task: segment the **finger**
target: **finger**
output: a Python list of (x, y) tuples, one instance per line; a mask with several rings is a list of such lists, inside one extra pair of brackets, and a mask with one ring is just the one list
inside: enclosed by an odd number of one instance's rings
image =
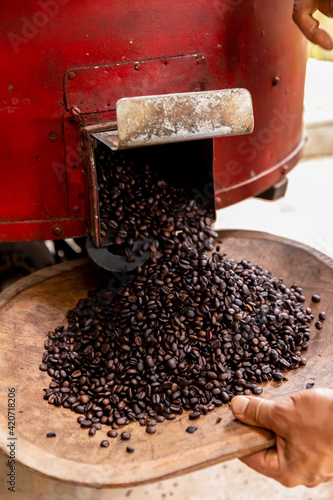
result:
[(280, 414), (276, 402), (255, 397), (235, 396), (231, 402), (231, 409), (235, 417), (242, 422), (251, 425), (269, 429), (280, 435), (284, 435), (284, 430), (279, 418)]
[(324, 49), (329, 50), (333, 50), (333, 41), (329, 34), (325, 31), (319, 28), (319, 22), (312, 17), (307, 18), (302, 20), (300, 27), (303, 32), (308, 39), (313, 43), (318, 45)]
[(280, 470), (277, 452), (276, 448), (271, 448), (267, 450), (263, 450), (245, 457), (242, 457), (240, 460), (249, 467), (259, 473), (264, 475), (268, 477), (275, 478), (280, 474)]
[(299, 17), (303, 14), (307, 16), (311, 16), (317, 11), (319, 11), (328, 17), (333, 17), (333, 4), (332, 0), (294, 0), (293, 13), (293, 18)]
[(333, 50), (333, 41), (329, 34), (323, 30), (319, 28), (319, 22), (313, 18), (311, 11), (305, 10), (299, 10), (296, 3), (293, 16), (293, 19), (296, 24), (301, 30), (306, 37), (313, 43), (318, 45), (327, 50)]
[(333, 2), (330, 0), (320, 0), (318, 10), (328, 17), (333, 17)]

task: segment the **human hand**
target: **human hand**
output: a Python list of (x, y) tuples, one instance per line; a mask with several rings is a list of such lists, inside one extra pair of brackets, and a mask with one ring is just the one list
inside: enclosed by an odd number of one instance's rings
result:
[(333, 17), (333, 0), (294, 0), (293, 19), (296, 24), (307, 38), (313, 43), (318, 45), (327, 50), (333, 50), (333, 40), (327, 32), (319, 28), (319, 22), (313, 18), (313, 14), (318, 10), (328, 17)]
[(333, 390), (327, 389), (312, 389), (299, 392), (289, 398), (281, 401), (271, 401), (256, 397), (235, 396), (231, 402), (231, 409), (235, 417), (244, 423), (272, 430), (276, 435), (276, 447), (261, 451), (240, 459), (241, 461), (256, 471), (266, 476), (273, 478), (285, 486), (292, 487), (299, 485), (314, 487), (321, 483), (333, 480)]

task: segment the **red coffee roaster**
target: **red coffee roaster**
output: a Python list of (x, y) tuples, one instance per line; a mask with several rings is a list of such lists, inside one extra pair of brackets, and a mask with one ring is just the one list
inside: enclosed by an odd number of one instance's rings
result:
[(215, 201), (217, 210), (254, 195), (272, 199), (285, 194), (287, 172), (297, 163), (305, 140), (302, 119), (304, 82), (307, 56), (305, 40), (291, 20), (293, 0), (270, 2), (254, 0), (207, 0), (172, 2), (164, 0), (83, 1), (69, 0), (18, 0), (11, 5), (1, 5), (1, 107), (0, 134), (2, 141), (0, 216), (0, 238), (2, 242), (21, 242), (85, 237), (90, 234), (95, 248), (105, 244), (100, 232), (95, 150), (100, 141), (115, 150), (151, 147), (162, 153), (166, 151), (182, 165), (188, 164), (188, 176), (195, 175), (197, 180), (196, 195)]

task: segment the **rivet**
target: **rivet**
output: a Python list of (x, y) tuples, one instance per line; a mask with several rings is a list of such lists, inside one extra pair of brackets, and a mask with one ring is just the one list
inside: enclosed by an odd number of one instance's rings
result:
[(80, 115), (81, 113), (81, 111), (79, 107), (75, 106), (74, 105), (71, 109), (71, 113), (75, 115)]
[(53, 142), (57, 140), (58, 139), (58, 135), (54, 132), (50, 132), (48, 136), (48, 139)]
[(204, 63), (205, 61), (205, 57), (203, 56), (198, 56), (196, 59), (196, 64), (199, 64), (197, 65)]
[(134, 65), (134, 70), (137, 70), (138, 71), (141, 67), (140, 63), (138, 62), (137, 61)]
[(75, 76), (75, 72), (74, 71), (70, 71), (68, 74), (68, 79), (73, 79)]
[(79, 213), (80, 211), (80, 207), (78, 206), (74, 206), (73, 209), (74, 214), (75, 213)]
[(60, 226), (55, 226), (52, 230), (53, 234), (56, 236), (58, 236), (62, 234), (63, 230), (64, 229)]

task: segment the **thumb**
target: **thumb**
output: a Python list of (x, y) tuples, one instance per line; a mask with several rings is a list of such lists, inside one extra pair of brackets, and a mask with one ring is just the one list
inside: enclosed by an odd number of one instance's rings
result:
[(273, 401), (263, 399), (254, 397), (235, 396), (231, 402), (231, 409), (234, 416), (239, 420), (244, 423), (255, 426), (266, 428), (275, 431), (275, 404)]

